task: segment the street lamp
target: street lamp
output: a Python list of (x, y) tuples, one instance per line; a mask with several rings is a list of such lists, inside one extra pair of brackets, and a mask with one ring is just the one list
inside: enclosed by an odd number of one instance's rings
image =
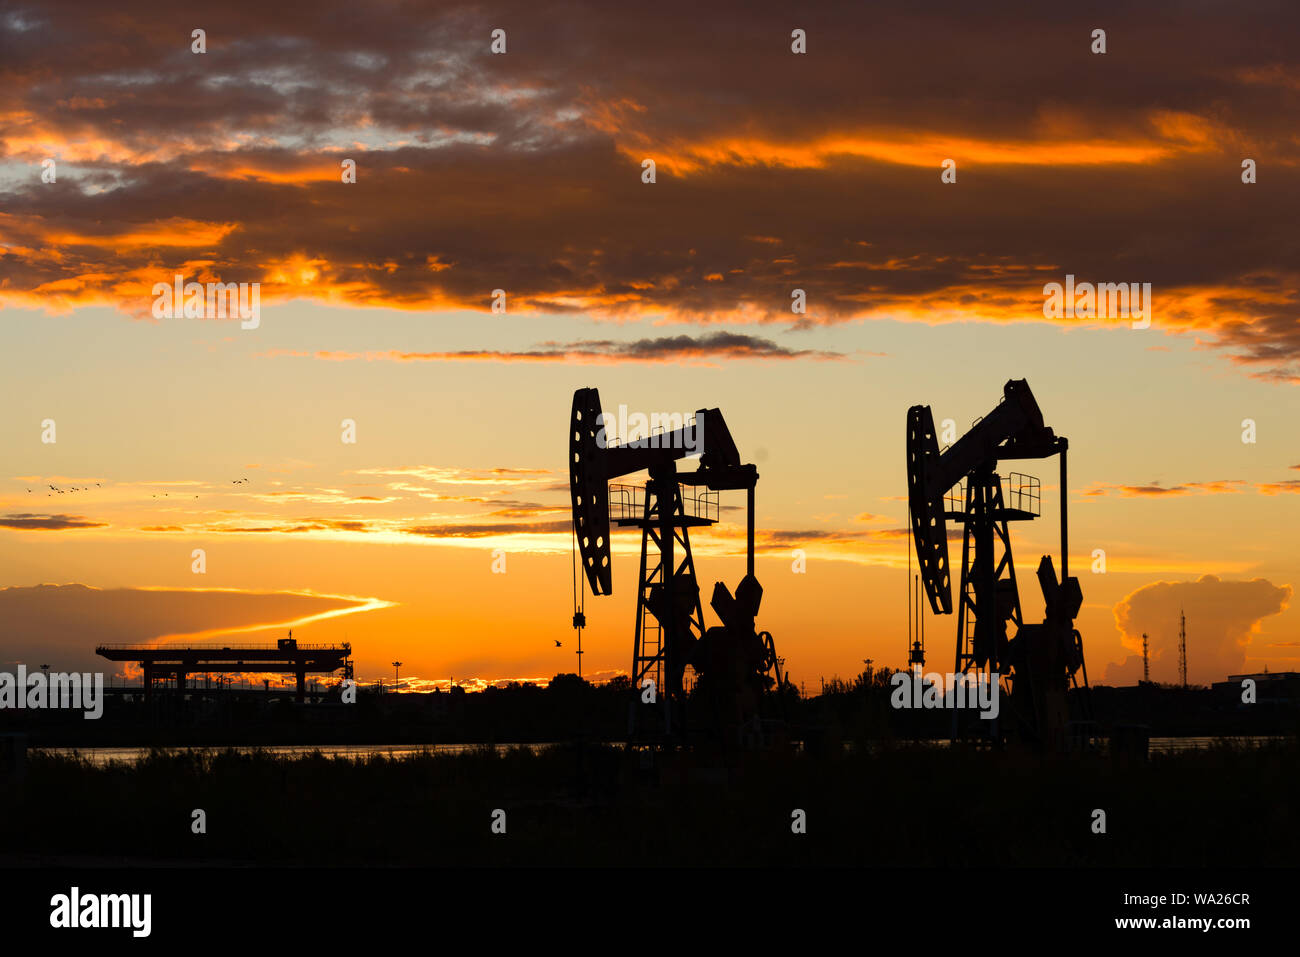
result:
[(400, 666), (403, 664), (400, 660), (392, 662), (395, 669), (395, 692), (400, 690), (400, 685), (398, 679)]

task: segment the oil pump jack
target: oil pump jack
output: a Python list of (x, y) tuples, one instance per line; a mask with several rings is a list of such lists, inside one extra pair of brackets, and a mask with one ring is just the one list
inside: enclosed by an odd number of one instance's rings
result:
[[(948, 556), (947, 519), (964, 525), (954, 676), (1001, 677), (1018, 735), (1034, 747), (1063, 750), (1069, 721), (1069, 688), (1076, 688), (1077, 720), (1088, 720), (1088, 687), (1080, 634), (1073, 624), (1083, 601), (1078, 579), (1068, 574), (1067, 461), (1068, 440), (1044, 425), (1042, 413), (1025, 379), (1006, 382), (1000, 404), (944, 451), (940, 453), (930, 406), (913, 406), (907, 412), (907, 459), (910, 517), (925, 593), (935, 614), (953, 613)], [(1005, 495), (997, 466), (1002, 461), (1047, 458), (1059, 455), (1061, 578), (1058, 582), (1051, 556), (1043, 556), (1036, 572), (1046, 602), (1043, 622), (1027, 624), (1023, 621), (1008, 524), (1039, 517), (1041, 499), (1039, 479), (1010, 472)], [(954, 710), (953, 738), (957, 738), (958, 712)], [(1015, 636), (1008, 638), (1008, 622), (1016, 624)], [(985, 728), (998, 722), (977, 722)]]
[[(763, 591), (754, 573), (754, 498), (758, 474), (754, 464), (743, 464), (720, 409), (703, 409), (679, 428), (615, 445), (608, 439), (598, 389), (588, 388), (574, 392), (569, 430), (570, 486), (576, 556), (593, 596), (612, 593), (611, 524), (642, 529), (641, 566), (631, 675), (636, 699), (629, 724), (629, 736), (678, 742), (701, 730), (727, 746), (739, 743), (753, 730), (761, 735), (762, 693), (781, 680), (771, 633), (754, 630)], [(717, 523), (721, 490), (745, 490), (747, 497), (747, 572), (733, 595), (723, 582), (716, 582), (710, 603), (723, 625), (705, 628), (688, 529)], [(646, 470), (650, 476), (644, 486), (609, 485), (609, 480)], [(695, 673), (691, 717), (687, 721), (685, 677), (688, 666)], [(677, 461), (700, 452), (698, 469), (679, 474)], [(586, 625), (580, 594), (575, 594), (574, 627)], [(646, 707), (646, 680), (654, 681), (655, 707)]]

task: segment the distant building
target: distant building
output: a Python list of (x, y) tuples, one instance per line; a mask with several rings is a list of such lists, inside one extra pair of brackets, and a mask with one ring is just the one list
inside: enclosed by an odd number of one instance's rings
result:
[(1213, 683), (1212, 688), (1216, 694), (1230, 695), (1240, 701), (1243, 680), (1249, 679), (1254, 681), (1256, 690), (1256, 702), (1261, 703), (1266, 702), (1283, 705), (1296, 705), (1300, 700), (1300, 672), (1268, 672), (1251, 674), (1229, 675), (1226, 681)]

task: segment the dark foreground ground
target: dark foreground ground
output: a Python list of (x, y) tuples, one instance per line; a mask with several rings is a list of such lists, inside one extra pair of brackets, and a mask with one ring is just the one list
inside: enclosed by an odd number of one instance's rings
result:
[[(1293, 866), (1300, 854), (1300, 752), (1292, 737), (1288, 743), (1248, 749), (1227, 746), (1151, 757), (1147, 763), (1116, 761), (1103, 754), (1067, 758), (913, 747), (818, 757), (796, 752), (752, 754), (729, 761), (695, 754), (643, 755), (601, 746), (560, 746), (537, 754), (521, 749), (360, 760), (279, 757), (231, 752), (156, 753), (138, 764), (98, 768), (78, 759), (31, 753), (24, 782), (0, 787), (0, 865), (242, 864), (499, 866), (504, 865), (729, 865), (1202, 867)], [(206, 834), (191, 832), (193, 810), (206, 811)], [(505, 811), (505, 834), (493, 833), (493, 811)], [(792, 832), (797, 810), (806, 816), (806, 834)], [(1095, 810), (1105, 812), (1105, 834), (1094, 833)]]

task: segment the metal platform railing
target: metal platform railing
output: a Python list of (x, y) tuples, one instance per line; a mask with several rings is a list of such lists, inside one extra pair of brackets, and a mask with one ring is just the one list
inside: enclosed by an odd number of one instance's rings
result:
[[(1012, 472), (1005, 476), (999, 476), (1002, 487), (1003, 508), (1010, 510), (1015, 510), (1037, 517), (1041, 515), (1041, 483), (1037, 477), (1019, 472)], [(966, 507), (967, 487), (967, 480), (964, 478), (945, 493), (945, 511), (959, 515), (964, 513)]]
[(1003, 479), (1003, 494), (1005, 507), (1022, 511), (1035, 516), (1041, 515), (1041, 483), (1037, 477), (1017, 472), (1013, 472)]
[[(645, 485), (619, 485), (611, 484), (608, 488), (609, 515), (611, 522), (643, 519), (645, 512)], [(720, 521), (720, 493), (700, 486), (678, 484), (685, 516), (712, 522)]]

